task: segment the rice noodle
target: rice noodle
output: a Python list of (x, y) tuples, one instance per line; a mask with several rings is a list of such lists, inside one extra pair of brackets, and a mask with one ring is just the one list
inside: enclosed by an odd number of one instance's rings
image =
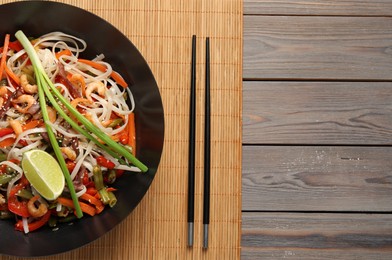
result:
[(16, 135), (13, 133), (11, 134), (9, 134), (4, 136), (0, 138), (0, 142), (7, 139), (11, 138), (15, 138)]
[[(69, 47), (67, 48), (73, 52), (79, 53), (82, 52), (86, 49), (87, 45), (85, 41), (79, 38), (72, 35), (66, 34), (62, 32), (51, 32), (40, 37), (38, 41), (35, 44), (35, 46), (39, 46), (38, 45), (46, 47), (51, 47), (55, 45), (53, 42), (63, 41), (73, 43), (74, 47), (67, 46)], [(82, 44), (82, 48), (79, 47), (78, 43)]]
[(84, 155), (81, 151), (79, 156), (76, 160), (77, 162), (74, 169), (73, 170), (71, 174), (71, 179), (73, 180), (78, 172), (83, 162), (86, 157), (92, 150), (94, 146), (94, 143), (92, 142), (90, 142), (86, 148)]
[[(14, 78), (7, 77), (7, 88), (13, 99), (0, 120), (0, 128), (12, 128), (14, 132), (6, 130), (0, 140), (3, 144), (0, 148), (0, 152), (6, 155), (6, 160), (0, 162), (0, 166), (4, 165), (10, 168), (13, 177), (6, 186), (0, 187), (1, 195), (9, 197), (11, 191), (15, 186), (28, 180), (23, 177), (23, 170), (19, 165), (25, 152), (35, 149), (44, 150), (53, 154), (51, 145), (48, 139), (47, 127), (51, 128), (54, 133), (67, 164), (71, 162), (69, 169), (71, 179), (77, 188), (76, 196), (81, 197), (87, 190), (86, 183), (82, 183), (81, 176), (90, 178), (88, 183), (93, 182), (93, 169), (98, 163), (97, 157), (103, 157), (113, 163), (115, 170), (122, 170), (136, 172), (141, 172), (137, 167), (124, 165), (120, 163), (126, 161), (123, 157), (119, 160), (105, 151), (92, 141), (72, 128), (70, 123), (61, 116), (65, 115), (55, 111), (51, 100), (46, 102), (51, 122), (46, 122), (42, 125), (43, 120), (41, 112), (34, 109), (23, 109), (28, 106), (38, 109), (39, 96), (35, 91), (30, 92), (27, 87), (33, 88), (37, 80), (26, 51), (23, 49), (19, 51), (11, 50), (7, 52), (6, 66), (11, 71), (22, 81), (22, 75), (26, 77), (27, 83), (17, 85)], [(119, 140), (120, 134), (127, 134), (129, 116), (135, 108), (135, 102), (130, 88), (124, 88), (120, 80), (113, 76), (113, 67), (105, 59), (104, 54), (100, 54), (91, 60), (81, 60), (82, 54), (87, 48), (87, 43), (80, 38), (60, 32), (51, 32), (36, 39), (32, 42), (44, 70), (62, 96), (72, 104), (84, 116), (93, 124), (114, 140)], [(56, 206), (56, 212), (61, 212), (64, 206), (54, 201), (47, 201), (42, 196), (38, 201), (47, 206)], [(23, 232), (30, 232), (28, 224), (37, 220), (32, 217), (22, 217)], [(74, 118), (58, 98), (57, 102), (69, 118)], [(30, 184), (23, 188), (30, 189), (33, 195), (40, 194)], [(101, 169), (106, 175), (112, 166), (101, 165)], [(68, 197), (70, 190), (66, 185), (61, 196)], [(21, 124), (16, 127), (9, 120), (16, 120)], [(13, 102), (24, 94), (21, 101)], [(37, 121), (29, 125), (33, 120)], [(74, 101), (78, 98), (82, 99)]]
[(76, 192), (76, 196), (79, 197), (83, 195), (85, 192), (86, 194), (87, 189), (85, 185), (82, 185), (82, 189), (80, 191)]
[[(13, 158), (21, 159), (22, 155), (21, 149), (20, 149), (16, 147), (21, 139), (28, 136), (28, 135), (33, 134), (39, 133), (46, 132), (46, 129), (44, 128), (36, 128), (34, 129), (27, 130), (19, 134), (19, 135), (16, 139), (13, 146), (12, 147), (8, 153), (8, 157), (7, 159), (9, 160)], [(34, 146), (34, 148), (38, 148), (40, 146), (38, 145), (36, 146)], [(40, 139), (36, 139), (36, 142), (40, 141)]]
[(25, 234), (29, 233), (28, 220), (26, 217), (23, 217), (22, 220), (23, 229)]
[(117, 169), (129, 171), (136, 172), (141, 172), (139, 168), (132, 166), (120, 165), (115, 168)]
[(49, 122), (48, 123), (55, 131), (60, 133), (66, 137), (70, 138), (74, 137), (81, 138), (85, 137), (83, 135), (74, 133), (69, 131), (70, 130), (65, 129), (61, 126), (57, 124), (53, 124)]
[(7, 199), (9, 195), (11, 190), (13, 187), (15, 182), (19, 180), (22, 176), (23, 175), (23, 171), (19, 166), (14, 163), (10, 161), (2, 161), (4, 162), (0, 162), (0, 165), (6, 165), (11, 168), (14, 169), (17, 173), (17, 175), (8, 183), (7, 192)]

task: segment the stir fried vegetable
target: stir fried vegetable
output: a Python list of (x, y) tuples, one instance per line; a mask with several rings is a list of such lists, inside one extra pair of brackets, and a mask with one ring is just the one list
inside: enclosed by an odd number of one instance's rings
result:
[[(48, 223), (53, 227), (59, 223), (82, 217), (84, 212), (91, 217), (101, 213), (107, 205), (114, 207), (117, 201), (114, 188), (110, 187), (125, 171), (145, 172), (149, 169), (135, 157), (136, 146), (134, 108), (133, 96), (125, 80), (106, 62), (102, 54), (91, 60), (78, 57), (88, 47), (82, 39), (59, 32), (50, 33), (33, 40), (27, 38), (21, 30), (15, 34), (17, 41), (10, 42), (10, 35), (6, 35), (1, 51), (0, 69), (0, 219), (16, 216), (15, 229), (26, 233), (40, 228)], [(60, 166), (66, 181), (65, 188), (59, 197), (50, 201), (43, 198), (24, 176), (24, 168), (20, 166), (24, 153), (36, 149), (43, 150), (53, 155)], [(131, 107), (127, 105), (126, 98), (130, 101)]]

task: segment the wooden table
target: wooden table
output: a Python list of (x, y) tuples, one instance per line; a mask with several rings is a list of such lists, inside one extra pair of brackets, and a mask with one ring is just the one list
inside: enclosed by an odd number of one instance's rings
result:
[(388, 0), (278, 1), (245, 0), (244, 5), (243, 107), (242, 254), (242, 259), (392, 259), (392, 60), (392, 1)]
[[(106, 259), (238, 259), (240, 255), (241, 223), (241, 177), (242, 53), (242, 8), (243, 4), (242, 0), (169, 0), (162, 1), (150, 0), (139, 1), (119, 0), (54, 0), (82, 8), (95, 14), (109, 22), (132, 41), (149, 64), (159, 88), (165, 113), (165, 136), (164, 147), (159, 167), (152, 184), (141, 202), (128, 217), (108, 234), (85, 246), (62, 254), (46, 257), (46, 260), (76, 259)], [(196, 134), (194, 247), (187, 247), (187, 216), (189, 121), (191, 42), (193, 34), (197, 35), (196, 79)], [(211, 53), (211, 183), (209, 242), (208, 250), (202, 248), (203, 228), (204, 136), (205, 37), (210, 37)], [(19, 258), (0, 256), (1, 260), (15, 260)], [(129, 84), (132, 91), (144, 86)], [(0, 0), (0, 3), (7, 3), (15, 0)], [(112, 39), (114, 48), (116, 48), (116, 39)], [(136, 100), (136, 105), (142, 103), (144, 100)], [(30, 242), (26, 235), (26, 243)]]

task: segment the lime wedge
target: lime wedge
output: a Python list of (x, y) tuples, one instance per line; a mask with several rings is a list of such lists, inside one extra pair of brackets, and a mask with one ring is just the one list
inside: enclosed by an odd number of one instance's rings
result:
[(30, 183), (37, 191), (41, 196), (48, 200), (53, 200), (57, 198), (62, 192), (64, 188), (65, 182), (64, 176), (60, 167), (56, 159), (46, 152), (41, 150), (31, 150), (23, 154), (22, 162), (22, 166), (24, 173), (26, 177)]

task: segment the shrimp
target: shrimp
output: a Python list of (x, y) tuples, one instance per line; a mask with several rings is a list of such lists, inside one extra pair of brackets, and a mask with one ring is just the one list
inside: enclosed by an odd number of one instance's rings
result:
[(5, 197), (1, 194), (0, 195), (0, 206), (6, 203)]
[(73, 161), (75, 160), (77, 156), (75, 151), (72, 148), (68, 147), (61, 147), (60, 149), (63, 154), (69, 159)]
[(0, 89), (0, 97), (4, 97), (8, 92), (8, 90), (6, 86), (1, 86)]
[(15, 119), (16, 120), (9, 120), (9, 124), (14, 131), (15, 135), (18, 136), (23, 132), (22, 125), (20, 121)]
[(93, 124), (95, 124), (94, 119), (93, 121), (92, 114), (88, 112), (86, 113), (84, 114), (86, 115), (84, 115), (87, 120), (88, 120)]
[(52, 124), (53, 123), (56, 121), (57, 117), (57, 113), (52, 107), (48, 106), (46, 106), (49, 118), (49, 120)]
[(91, 94), (96, 91), (102, 98), (105, 94), (105, 90), (106, 90), (105, 86), (102, 82), (98, 81), (95, 81), (90, 83), (86, 86), (86, 97), (89, 101), (93, 101), (92, 100)]
[(7, 93), (8, 95), (8, 90), (6, 86), (1, 86), (0, 89), (0, 108), (4, 103), (4, 98), (6, 98)]
[(81, 89), (82, 93), (82, 96), (86, 97), (86, 86), (85, 81), (82, 75), (80, 74), (73, 74), (70, 79), (70, 82), (74, 85)]
[[(83, 98), (77, 98), (75, 99), (70, 102), (72, 106), (76, 109), (79, 104), (91, 105), (93, 102), (87, 99)], [(70, 116), (72, 120), (76, 122), (77, 121), (78, 121), (76, 117), (72, 114)]]
[(46, 205), (44, 204), (40, 204), (37, 209), (36, 205), (35, 207), (35, 202), (40, 198), (38, 197), (40, 196), (36, 195), (30, 199), (27, 204), (27, 207), (28, 211), (31, 215), (31, 216), (36, 218), (41, 217), (47, 213), (48, 209)]
[(33, 94), (38, 92), (38, 88), (36, 84), (33, 85), (28, 82), (27, 76), (26, 74), (22, 74), (20, 78), (20, 83), (24, 91), (29, 94)]
[[(32, 95), (24, 94), (22, 95), (21, 95), (16, 99), (12, 101), (14, 104), (14, 106), (18, 112), (23, 113), (23, 114), (28, 113), (28, 111), (36, 102), (36, 101)], [(23, 104), (23, 106), (19, 105), (22, 104)]]
[(92, 104), (92, 100), (90, 100), (83, 98), (77, 98), (71, 101), (71, 105), (76, 109), (79, 103), (87, 105), (91, 105)]

